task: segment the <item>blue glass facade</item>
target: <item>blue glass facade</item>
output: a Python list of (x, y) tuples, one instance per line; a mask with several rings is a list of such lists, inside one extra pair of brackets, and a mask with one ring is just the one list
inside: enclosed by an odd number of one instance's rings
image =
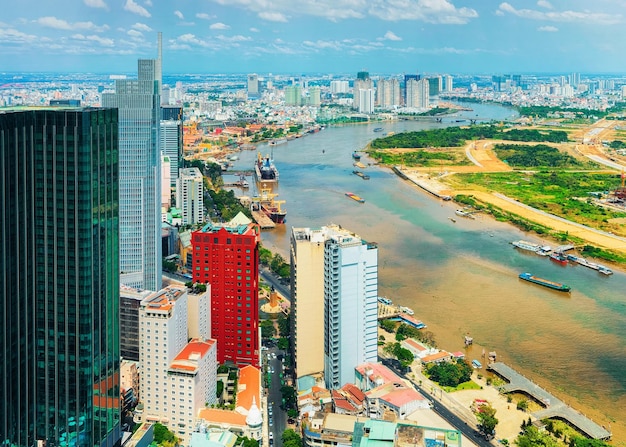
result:
[(119, 289), (119, 222), (118, 112), (114, 109), (74, 108), (0, 109), (0, 285), (0, 354), (0, 441), (9, 446), (34, 446), (40, 441), (47, 446), (115, 446), (120, 440), (119, 339), (118, 303)]

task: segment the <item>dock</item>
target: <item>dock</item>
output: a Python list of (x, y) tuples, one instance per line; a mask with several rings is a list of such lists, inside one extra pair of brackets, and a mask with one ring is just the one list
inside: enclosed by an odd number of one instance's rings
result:
[(254, 219), (259, 225), (261, 229), (273, 229), (277, 226), (276, 225), (266, 214), (261, 211), (257, 211), (253, 210), (251, 212)]
[(603, 427), (567, 405), (563, 402), (551, 394), (517, 372), (505, 364), (500, 362), (496, 362), (488, 365), (488, 369), (494, 372), (509, 382), (502, 387), (504, 392), (522, 392), (533, 398), (546, 408), (535, 412), (531, 414), (539, 420), (551, 418), (563, 419), (590, 438), (603, 440), (611, 438), (611, 433)]
[(439, 182), (426, 178), (413, 175), (408, 175), (398, 166), (394, 166), (392, 169), (395, 174), (402, 178), (411, 182), (432, 195), (443, 200), (448, 201), (453, 198), (447, 193), (447, 187)]

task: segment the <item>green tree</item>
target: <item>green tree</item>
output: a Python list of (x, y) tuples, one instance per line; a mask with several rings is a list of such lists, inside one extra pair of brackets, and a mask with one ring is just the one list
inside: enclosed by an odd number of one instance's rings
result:
[(520, 399), (517, 403), (516, 409), (523, 411), (527, 411), (528, 409), (528, 401), (525, 399)]
[(407, 349), (402, 347), (398, 344), (399, 347), (396, 349), (394, 353), (396, 357), (400, 362), (404, 368), (405, 368), (411, 365), (411, 364), (414, 360), (414, 356), (412, 352), (411, 351)]
[(259, 442), (257, 440), (246, 437), (237, 437), (237, 446), (240, 447), (257, 447), (259, 446)]
[(273, 256), (270, 250), (267, 249), (261, 246), (259, 246), (259, 259), (260, 263), (264, 265), (269, 266), (272, 261)]
[(282, 397), (284, 401), (284, 407), (287, 409), (296, 407), (296, 393), (294, 388), (290, 386), (284, 385), (280, 389)]
[(286, 337), (281, 337), (278, 341), (277, 345), (278, 349), (285, 350), (287, 350), (289, 347), (289, 339)]
[(167, 427), (157, 422), (154, 426), (154, 442), (158, 445), (169, 444), (173, 444), (176, 442), (176, 438), (173, 432), (169, 431)]
[(497, 418), (495, 417), (496, 411), (491, 405), (486, 403), (479, 406), (477, 411), (476, 416), (478, 420), (478, 426), (479, 430), (485, 437), (489, 439), (493, 437), (495, 432), (495, 428), (499, 422)]
[(260, 324), (262, 338), (266, 339), (274, 337), (276, 331), (275, 328), (274, 323), (270, 320), (263, 320)]
[(302, 447), (302, 440), (299, 434), (292, 429), (288, 429), (283, 432), (282, 437), (282, 442), (284, 447)]
[(175, 261), (165, 260), (165, 258), (162, 262), (162, 267), (164, 271), (171, 272), (176, 272), (178, 269), (178, 265)]
[(522, 434), (518, 436), (515, 442), (518, 447), (557, 447), (558, 444), (557, 441), (552, 438), (549, 433), (544, 433), (540, 432), (537, 428), (531, 425), (527, 425), (527, 426), (523, 428)]
[(285, 316), (281, 315), (278, 320), (278, 322), (279, 332), (281, 337), (288, 337), (290, 334), (290, 316)]
[(388, 320), (381, 320), (380, 323), (380, 327), (384, 330), (389, 333), (393, 333), (394, 332), (396, 327), (396, 323), (392, 321), (387, 319)]

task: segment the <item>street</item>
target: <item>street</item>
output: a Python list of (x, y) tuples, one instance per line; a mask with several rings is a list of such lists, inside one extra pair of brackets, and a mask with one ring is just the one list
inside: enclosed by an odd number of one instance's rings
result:
[(277, 447), (282, 447), (282, 434), (287, 426), (287, 413), (281, 409), (282, 399), (281, 387), (283, 383), (283, 363), (284, 355), (282, 351), (276, 348), (271, 348), (263, 351), (264, 378), (270, 376), (270, 384), (267, 396), (267, 408), (264, 417), (268, 422), (268, 431), (273, 433), (273, 445)]

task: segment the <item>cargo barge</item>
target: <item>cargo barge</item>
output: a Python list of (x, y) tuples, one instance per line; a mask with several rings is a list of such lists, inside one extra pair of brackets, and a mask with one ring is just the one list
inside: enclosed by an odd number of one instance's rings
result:
[(355, 194), (350, 192), (346, 192), (345, 195), (350, 198), (360, 203), (365, 203), (365, 200), (359, 196)]
[(571, 288), (564, 284), (537, 277), (529, 273), (521, 273), (519, 276), (520, 279), (540, 285), (550, 288), (554, 290), (565, 292), (570, 292)]

